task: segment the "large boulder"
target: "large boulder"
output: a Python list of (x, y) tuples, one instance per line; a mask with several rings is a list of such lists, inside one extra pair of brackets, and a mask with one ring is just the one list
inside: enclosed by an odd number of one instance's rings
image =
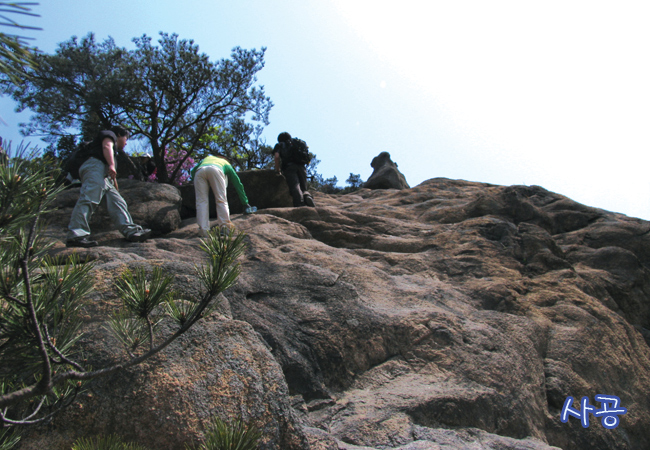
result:
[[(118, 190), (126, 202), (130, 213), (135, 223), (151, 229), (154, 235), (164, 235), (177, 229), (181, 223), (180, 209), (181, 205), (181, 196), (178, 188), (171, 185), (145, 182), (129, 179), (118, 179)], [(51, 226), (66, 229), (73, 209), (79, 197), (80, 186), (75, 186), (65, 190), (59, 195), (54, 203), (55, 210), (46, 217)], [(106, 207), (106, 201), (104, 198), (91, 218), (90, 225), (92, 233), (109, 231), (115, 229)]]
[(369, 189), (408, 189), (409, 187), (404, 175), (398, 170), (396, 163), (392, 161), (389, 152), (382, 152), (372, 160), (371, 165), (374, 169), (372, 174), (364, 184), (363, 187)]
[[(319, 196), (317, 209), (273, 209), (265, 212), (283, 220), (265, 222), (265, 235), (251, 234), (256, 259), (246, 266), (243, 284), (233, 292), (233, 316), (252, 324), (268, 342), (283, 368), (291, 393), (302, 397), (305, 420), (314, 429), (327, 430), (342, 448), (444, 448), (549, 448), (553, 445), (564, 449), (593, 448), (645, 449), (650, 443), (643, 427), (650, 425), (650, 415), (644, 405), (650, 400), (650, 351), (644, 338), (650, 328), (647, 295), (650, 290), (650, 262), (646, 256), (648, 222), (590, 208), (538, 187), (492, 185), (437, 179), (408, 190), (380, 192), (365, 189), (345, 196)], [(559, 413), (567, 397), (594, 399), (599, 393), (618, 395), (629, 412), (616, 430), (606, 430), (594, 416), (587, 430), (575, 419), (562, 424)]]
[[(124, 441), (134, 441), (153, 449), (183, 450), (191, 443), (199, 440), (214, 418), (219, 417), (227, 422), (239, 417), (259, 428), (263, 437), (260, 450), (278, 449), (301, 450), (306, 448), (306, 437), (292, 410), (287, 388), (280, 368), (264, 343), (248, 324), (215, 314), (196, 326), (158, 357), (133, 369), (95, 381), (78, 399), (77, 403), (56, 417), (46, 429), (29, 430), (32, 434), (24, 438), (23, 450), (55, 449), (68, 450), (76, 439), (83, 437), (105, 436), (117, 433)], [(103, 352), (114, 351), (117, 345), (112, 337), (107, 336), (101, 343)]]

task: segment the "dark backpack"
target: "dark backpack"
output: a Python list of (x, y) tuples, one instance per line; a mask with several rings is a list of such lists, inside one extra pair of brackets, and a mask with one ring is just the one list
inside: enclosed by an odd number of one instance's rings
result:
[(61, 167), (72, 176), (73, 179), (80, 179), (79, 169), (93, 154), (91, 147), (94, 141), (81, 142), (62, 163)]
[(93, 140), (80, 143), (62, 163), (61, 167), (73, 177), (73, 179), (80, 179), (79, 168), (91, 157), (95, 157), (106, 164), (103, 154), (102, 145), (103, 140), (105, 137), (109, 137), (115, 142), (117, 138), (113, 132), (105, 130), (99, 133)]
[(289, 144), (289, 157), (290, 161), (298, 164), (307, 165), (311, 162), (311, 156), (309, 153), (309, 149), (306, 143), (302, 140), (298, 138), (292, 138)]

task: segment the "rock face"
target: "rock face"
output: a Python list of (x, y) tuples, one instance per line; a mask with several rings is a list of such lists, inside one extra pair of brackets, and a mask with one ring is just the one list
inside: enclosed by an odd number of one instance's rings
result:
[[(262, 449), (374, 450), (469, 449), (650, 449), (650, 332), (650, 223), (579, 204), (536, 186), (502, 186), (434, 178), (414, 188), (388, 191), (365, 189), (339, 197), (316, 193), (317, 208), (273, 208), (248, 216), (233, 215), (236, 226), (247, 233), (248, 246), (238, 284), (225, 293), (220, 310), (150, 364), (93, 384), (90, 393), (49, 427), (33, 429), (22, 447), (63, 449), (79, 435), (114, 432), (153, 448), (179, 449), (198, 437), (210, 416), (242, 416), (257, 423), (266, 435)], [(141, 244), (117, 244), (114, 231), (98, 235), (101, 247), (76, 252), (96, 263), (97, 286), (88, 314), (88, 323), (99, 324), (116, 305), (111, 279), (126, 267), (161, 265), (176, 276), (179, 289), (186, 295), (197, 295), (198, 286), (191, 267), (201, 261), (197, 225), (189, 218), (174, 232)], [(562, 424), (559, 414), (565, 399), (588, 397), (593, 406), (597, 394), (617, 395), (627, 410), (618, 427), (608, 431), (593, 414), (587, 429), (574, 417)], [(99, 333), (94, 354), (110, 357), (110, 338)], [(56, 254), (70, 253), (60, 242), (52, 251)], [(50, 237), (63, 239), (55, 230)]]
[(364, 184), (363, 188), (372, 189), (408, 189), (409, 186), (403, 174), (397, 169), (397, 164), (392, 161), (388, 152), (382, 152), (372, 160), (371, 165), (374, 169), (372, 174)]

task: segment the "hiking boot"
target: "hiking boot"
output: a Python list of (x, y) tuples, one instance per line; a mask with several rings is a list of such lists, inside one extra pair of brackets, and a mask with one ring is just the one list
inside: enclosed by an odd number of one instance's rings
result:
[(313, 199), (311, 195), (309, 194), (305, 194), (303, 197), (304, 204), (309, 207), (315, 207), (315, 204)]
[(126, 237), (126, 240), (130, 242), (143, 242), (147, 240), (151, 235), (152, 230), (148, 229), (143, 229), (141, 230), (136, 232)]
[(98, 242), (87, 238), (89, 237), (83, 236), (85, 237), (69, 239), (66, 242), (66, 247), (70, 247), (89, 248), (93, 247), (98, 246)]

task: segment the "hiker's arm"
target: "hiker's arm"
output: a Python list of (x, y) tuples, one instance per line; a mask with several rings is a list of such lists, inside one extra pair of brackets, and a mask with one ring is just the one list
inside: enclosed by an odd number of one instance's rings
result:
[(231, 165), (225, 165), (223, 168), (225, 173), (228, 177), (232, 185), (234, 186), (242, 204), (242, 205), (246, 206), (250, 205), (243, 186), (240, 179), (237, 174), (234, 170)]
[(105, 160), (108, 165), (108, 177), (112, 180), (114, 185), (117, 187), (116, 176), (116, 169), (115, 165), (113, 148), (114, 144), (113, 140), (109, 136), (103, 139), (102, 145), (102, 149)]

